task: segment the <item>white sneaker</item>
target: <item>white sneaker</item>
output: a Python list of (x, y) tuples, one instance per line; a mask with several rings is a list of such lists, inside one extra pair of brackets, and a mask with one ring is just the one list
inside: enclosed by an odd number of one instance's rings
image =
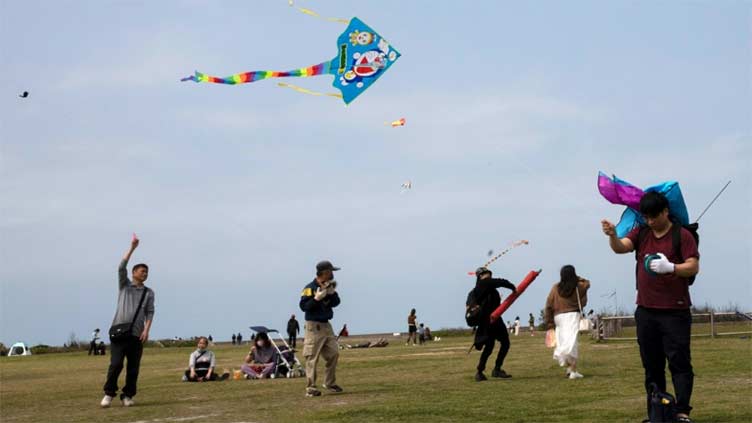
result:
[(108, 395), (105, 395), (101, 401), (100, 405), (101, 405), (102, 408), (106, 408), (110, 407), (113, 399), (113, 397)]
[(584, 376), (576, 371), (569, 374), (569, 379), (576, 379), (583, 378)]
[(125, 396), (122, 398), (122, 402), (123, 406), (128, 407), (135, 405), (135, 403), (133, 399), (129, 397)]

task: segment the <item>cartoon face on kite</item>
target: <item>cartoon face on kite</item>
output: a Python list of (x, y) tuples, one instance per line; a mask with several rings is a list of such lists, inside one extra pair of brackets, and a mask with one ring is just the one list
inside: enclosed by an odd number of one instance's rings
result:
[(364, 53), (355, 53), (353, 56), (352, 69), (344, 74), (340, 79), (341, 85), (345, 86), (352, 83), (356, 84), (356, 87), (361, 88), (365, 85), (364, 79), (374, 77), (386, 67), (386, 54), (377, 50), (372, 50)]
[(350, 34), (350, 41), (353, 46), (358, 45), (366, 46), (372, 43), (374, 39), (374, 35), (370, 32), (365, 31), (363, 32), (356, 30)]
[(359, 53), (355, 53), (353, 56), (353, 72), (357, 75), (363, 77), (371, 77), (385, 67), (385, 54), (377, 50), (372, 50), (363, 54)]
[(337, 39), (337, 46), (338, 54), (334, 59), (312, 66), (286, 71), (254, 71), (237, 74), (222, 78), (207, 75), (196, 71), (195, 74), (182, 79), (182, 81), (206, 82), (231, 85), (249, 83), (269, 78), (296, 77), (307, 77), (328, 74), (335, 76), (333, 86), (338, 89), (341, 93), (318, 93), (288, 84), (280, 84), (309, 94), (339, 97), (347, 104), (351, 102), (372, 85), (377, 79), (382, 76), (401, 55), (395, 49), (375, 31), (356, 17), (350, 20), (346, 29)]

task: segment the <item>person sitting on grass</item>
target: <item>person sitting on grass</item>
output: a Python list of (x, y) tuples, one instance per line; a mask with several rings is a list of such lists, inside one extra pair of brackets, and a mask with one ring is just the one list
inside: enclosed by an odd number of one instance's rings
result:
[(345, 344), (347, 349), (369, 348), (373, 348), (386, 347), (390, 343), (383, 338), (379, 338), (376, 342), (368, 341), (353, 345)]
[(425, 326), (425, 340), (428, 341), (433, 341), (434, 339), (434, 338), (430, 329), (428, 326)]
[(266, 332), (261, 332), (256, 336), (254, 345), (245, 359), (245, 363), (241, 366), (241, 370), (245, 375), (246, 379), (259, 379), (268, 378), (275, 373), (278, 354), (273, 346)]
[(213, 352), (207, 349), (208, 341), (206, 337), (201, 336), (198, 339), (197, 349), (190, 355), (189, 364), (189, 369), (186, 370), (183, 377), (183, 381), (194, 382), (216, 381), (218, 380), (222, 381), (229, 378), (229, 373), (227, 372), (218, 377), (215, 371), (216, 362), (216, 358)]

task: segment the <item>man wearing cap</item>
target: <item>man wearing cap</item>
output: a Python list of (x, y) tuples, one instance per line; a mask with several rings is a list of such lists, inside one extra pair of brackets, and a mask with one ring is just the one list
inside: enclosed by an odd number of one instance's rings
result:
[(483, 373), (488, 359), (492, 353), (496, 341), (500, 341), (500, 348), (491, 376), (499, 378), (511, 378), (501, 367), (510, 347), (509, 335), (501, 318), (491, 324), (490, 317), (491, 313), (500, 305), (501, 297), (496, 288), (504, 287), (516, 292), (516, 286), (506, 279), (492, 278), (492, 273), (487, 267), (481, 267), (476, 270), (476, 287), (468, 294), (468, 303), (470, 303), (470, 296), (474, 296), (477, 304), (483, 304), (480, 315), (480, 323), (475, 331), (474, 345), (477, 350), (482, 350), (477, 369), (475, 380), (479, 382), (488, 380)]
[(305, 312), (305, 328), (303, 355), (306, 362), (306, 376), (307, 380), (306, 393), (307, 397), (321, 396), (321, 392), (316, 387), (316, 366), (320, 355), (325, 359), (325, 382), (323, 387), (330, 392), (339, 393), (344, 390), (336, 384), (335, 372), (339, 354), (336, 338), (329, 320), (333, 318), (333, 308), (340, 304), (340, 299), (336, 290), (336, 283), (332, 272), (341, 270), (328, 261), (321, 261), (316, 266), (316, 278), (305, 286), (301, 295), (300, 304), (301, 310)]

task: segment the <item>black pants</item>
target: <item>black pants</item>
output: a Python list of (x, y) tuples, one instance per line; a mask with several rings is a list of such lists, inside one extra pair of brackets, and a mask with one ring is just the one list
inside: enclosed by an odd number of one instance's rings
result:
[(122, 390), (121, 400), (123, 396), (134, 397), (137, 392), (137, 382), (143, 349), (143, 345), (138, 337), (133, 336), (124, 341), (111, 343), (111, 360), (107, 375), (107, 379), (103, 388), (106, 395), (115, 396), (117, 392), (118, 388), (117, 382), (124, 365), (124, 361), (127, 361), (125, 385)]
[(296, 334), (292, 333), (288, 333), (289, 336), (288, 343), (292, 348), (295, 348), (296, 346)]
[[(187, 378), (189, 382), (198, 382), (198, 377), (205, 377), (208, 372), (209, 368), (193, 368), (196, 374), (196, 378), (192, 378), (190, 374), (190, 369), (185, 370), (184, 374), (186, 378)], [(218, 377), (215, 371), (212, 371), (212, 374), (208, 380), (211, 381), (217, 381)]]
[(97, 345), (95, 341), (92, 340), (90, 343), (89, 349), (88, 351), (88, 355), (92, 355), (92, 352), (94, 355), (98, 355)]
[(645, 386), (648, 397), (648, 411), (649, 405), (650, 384), (655, 383), (659, 389), (666, 392), (665, 363), (668, 360), (677, 402), (676, 412), (688, 414), (692, 408), (689, 404), (692, 392), (694, 375), (692, 370), (690, 352), (691, 314), (689, 310), (663, 310), (646, 308), (639, 306), (635, 313), (637, 335), (642, 363), (645, 370)]
[(487, 361), (493, 351), (496, 341), (500, 341), (500, 349), (495, 362), (495, 369), (500, 369), (510, 348), (510, 344), (509, 335), (502, 323), (487, 328), (477, 329), (480, 331), (485, 331), (487, 335), (479, 361), (477, 368), (478, 372), (483, 372), (485, 370)]

